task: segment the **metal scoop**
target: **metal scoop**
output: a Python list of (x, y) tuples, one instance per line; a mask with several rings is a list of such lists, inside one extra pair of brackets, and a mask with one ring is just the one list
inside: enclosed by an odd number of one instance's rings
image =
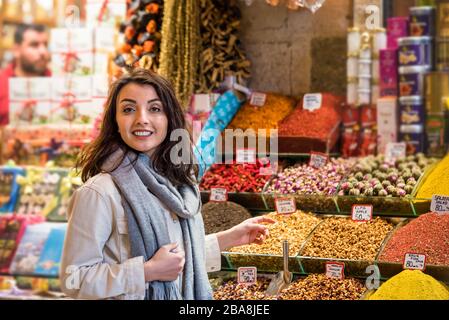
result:
[(271, 282), (266, 291), (266, 294), (273, 296), (277, 295), (284, 289), (288, 288), (288, 287), (292, 281), (293, 275), (288, 269), (289, 251), (289, 245), (287, 240), (283, 240), (283, 260), (284, 270), (279, 272), (274, 278)]

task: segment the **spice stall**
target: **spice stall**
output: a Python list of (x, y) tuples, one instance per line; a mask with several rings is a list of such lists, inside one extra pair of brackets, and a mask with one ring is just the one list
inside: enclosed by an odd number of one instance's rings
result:
[[(51, 32), (53, 77), (43, 79), (13, 78), (11, 124), (4, 129), (2, 144), (4, 162), (0, 168), (0, 277), (0, 288), (5, 296), (14, 291), (10, 283), (34, 291), (59, 290), (57, 281), (70, 197), (82, 183), (78, 173), (72, 169), (79, 150), (97, 136), (108, 87), (113, 80), (135, 67), (150, 69), (169, 78), (185, 110), (200, 167), (199, 187), (206, 235), (226, 230), (254, 216), (265, 215), (276, 222), (267, 226), (271, 234), (262, 245), (248, 245), (221, 252), (222, 271), (209, 274), (216, 300), (284, 300), (449, 299), (449, 155), (449, 74), (448, 27), (445, 22), (449, 1), (408, 1), (398, 9), (392, 1), (366, 0), (341, 1), (333, 0), (255, 0), (251, 1), (171, 0), (91, 1), (81, 11), (82, 27), (69, 29), (60, 22)], [(276, 295), (268, 295), (267, 290), (276, 273), (283, 270), (285, 261), (294, 276), (291, 284)], [(341, 79), (316, 79), (317, 74), (333, 74), (342, 70)], [(240, 274), (246, 267), (258, 276), (243, 281)], [(365, 11), (368, 6), (376, 8), (374, 18)], [(334, 57), (334, 46), (342, 51), (342, 56)], [(284, 255), (283, 241), (288, 241), (289, 251)], [(323, 42), (330, 47), (322, 52)]]

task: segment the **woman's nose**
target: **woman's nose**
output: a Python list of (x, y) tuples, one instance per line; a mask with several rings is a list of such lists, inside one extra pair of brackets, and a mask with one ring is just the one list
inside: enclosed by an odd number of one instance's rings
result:
[(146, 111), (145, 110), (141, 110), (144, 108), (138, 108), (140, 109), (137, 113), (137, 117), (136, 120), (138, 124), (148, 124), (149, 122), (149, 117)]

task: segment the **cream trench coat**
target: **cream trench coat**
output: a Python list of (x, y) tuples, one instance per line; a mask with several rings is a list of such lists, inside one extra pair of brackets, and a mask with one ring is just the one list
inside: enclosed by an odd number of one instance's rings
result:
[[(80, 299), (129, 299), (138, 300), (144, 298), (146, 286), (144, 275), (144, 257), (131, 257), (130, 243), (128, 235), (127, 218), (121, 203), (121, 196), (110, 175), (103, 173), (90, 179), (73, 194), (68, 209), (69, 220), (61, 263), (60, 276), (62, 291), (70, 297)], [(216, 235), (207, 235), (206, 240), (206, 267), (208, 272), (219, 271), (221, 266), (220, 251)], [(178, 242), (182, 246), (182, 233), (177, 217), (167, 210), (167, 226), (171, 242)]]

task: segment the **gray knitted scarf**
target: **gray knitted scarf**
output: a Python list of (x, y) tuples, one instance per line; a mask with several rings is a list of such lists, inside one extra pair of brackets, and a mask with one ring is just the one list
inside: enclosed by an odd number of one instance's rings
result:
[(119, 148), (107, 160), (103, 166), (103, 170), (110, 173), (122, 196), (122, 201), (128, 220), (128, 228), (131, 247), (131, 253), (133, 257), (143, 256), (147, 262), (161, 247), (170, 243), (170, 239), (167, 228), (164, 215), (169, 214), (160, 205), (159, 201), (179, 217), (183, 236), (185, 255), (185, 263), (183, 273), (183, 287), (181, 291), (177, 280), (172, 282), (164, 282), (156, 281), (150, 282), (145, 298), (149, 300), (212, 300), (212, 293), (205, 265), (205, 235), (202, 217), (200, 213), (201, 207), (200, 194), (197, 186), (193, 187), (189, 186), (174, 187), (170, 181), (156, 172), (149, 157), (144, 154), (138, 154), (128, 153), (116, 170), (110, 172), (119, 162), (123, 155), (123, 151)]

